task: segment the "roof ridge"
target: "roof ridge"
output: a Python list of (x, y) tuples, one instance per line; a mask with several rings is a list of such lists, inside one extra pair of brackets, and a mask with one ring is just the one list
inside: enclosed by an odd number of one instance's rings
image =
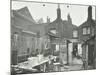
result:
[(16, 12), (19, 12), (17, 13), (24, 16), (24, 18), (28, 17), (26, 18), (34, 23), (36, 23), (36, 22), (31, 15), (31, 14), (27, 6), (26, 6), (24, 7), (20, 9), (16, 10)]

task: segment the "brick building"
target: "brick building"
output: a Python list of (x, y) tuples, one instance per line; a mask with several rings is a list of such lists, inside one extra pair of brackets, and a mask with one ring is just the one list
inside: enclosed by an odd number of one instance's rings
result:
[(96, 58), (95, 54), (96, 56), (96, 21), (92, 19), (92, 6), (89, 6), (87, 11), (88, 13), (88, 15), (87, 20), (78, 27), (78, 33), (79, 37), (78, 38), (82, 45), (82, 52), (83, 56), (82, 56), (84, 60), (85, 58), (85, 60), (87, 64), (87, 65), (91, 66), (92, 64), (92, 66), (96, 64), (94, 63)]
[(12, 11), (11, 15), (12, 13), (11, 20), (11, 50), (12, 56), (10, 57), (12, 57), (11, 61), (12, 59), (12, 64), (16, 64), (20, 62), (26, 61), (28, 57), (32, 55), (34, 56), (35, 55), (36, 57), (37, 53), (44, 53), (40, 51), (44, 51), (41, 49), (44, 49), (45, 44), (44, 42), (46, 41), (41, 41), (44, 39), (45, 40), (47, 39), (45, 33), (45, 25), (47, 25), (47, 23), (37, 24), (33, 18), (32, 17), (27, 7), (25, 7), (17, 10), (12, 10), (11, 13)]
[[(72, 53), (73, 49), (72, 51), (73, 43), (74, 43), (78, 42), (77, 38), (78, 40), (78, 33), (77, 26), (72, 24), (72, 20), (70, 16), (70, 14), (68, 14), (67, 18), (69, 19), (67, 20), (62, 20), (61, 15), (61, 11), (60, 6), (58, 3), (57, 13), (57, 17), (53, 22), (49, 22), (49, 23), (46, 27), (46, 31), (49, 36), (50, 36), (51, 42), (51, 50), (53, 50), (54, 55), (59, 56), (57, 57), (61, 57), (60, 58), (62, 62), (62, 63), (67, 64), (68, 63), (71, 58), (72, 60)], [(69, 44), (70, 42), (70, 46), (69, 48)], [(70, 53), (71, 56), (69, 56)], [(62, 59), (63, 57), (64, 59), (65, 60)]]

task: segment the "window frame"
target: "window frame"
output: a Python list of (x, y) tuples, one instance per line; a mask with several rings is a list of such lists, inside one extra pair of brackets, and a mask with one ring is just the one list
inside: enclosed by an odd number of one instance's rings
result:
[[(87, 34), (90, 34), (91, 32), (91, 31), (90, 27), (87, 27)], [(89, 32), (88, 30), (89, 28)]]
[[(90, 35), (91, 33), (91, 29), (89, 25), (88, 27), (83, 27), (82, 29), (82, 35)], [(83, 34), (84, 31), (83, 30), (85, 28), (86, 29), (85, 33), (86, 31), (86, 34)], [(88, 30), (89, 28), (89, 32)]]
[[(74, 30), (73, 29), (73, 34), (72, 32), (73, 38), (76, 38), (78, 37), (78, 30)], [(76, 31), (77, 32), (76, 37), (73, 35), (75, 35), (74, 32)]]
[[(82, 29), (82, 34), (85, 35), (87, 35), (87, 31), (87, 27), (83, 27)], [(83, 29), (86, 29), (85, 32)]]

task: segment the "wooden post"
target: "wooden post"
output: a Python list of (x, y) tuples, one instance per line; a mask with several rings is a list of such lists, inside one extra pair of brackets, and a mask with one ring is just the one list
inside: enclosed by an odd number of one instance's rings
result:
[(43, 68), (43, 72), (46, 72), (46, 64), (44, 62)]
[(86, 60), (84, 61), (86, 61), (85, 65), (85, 69), (88, 69), (88, 45), (86, 45)]

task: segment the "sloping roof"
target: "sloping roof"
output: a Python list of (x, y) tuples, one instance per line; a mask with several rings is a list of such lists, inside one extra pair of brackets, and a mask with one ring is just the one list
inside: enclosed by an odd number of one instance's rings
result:
[(47, 33), (47, 34), (52, 37), (59, 38), (61, 38), (59, 36), (50, 32)]
[[(15, 26), (16, 28), (16, 26), (21, 29), (25, 31), (35, 32), (36, 33), (40, 32), (40, 36), (44, 35), (45, 33), (45, 25), (46, 27), (47, 23), (38, 24), (34, 22), (34, 21), (27, 7), (23, 7), (25, 8), (22, 8), (18, 10), (12, 10), (11, 13), (12, 11), (11, 15), (12, 13), (11, 19), (11, 23), (12, 21), (11, 26)], [(13, 18), (12, 19), (12, 17), (13, 17)]]
[[(82, 23), (78, 28), (86, 26), (90, 26), (92, 23), (92, 25), (96, 25), (96, 21), (92, 19), (90, 20), (88, 20)], [(89, 24), (88, 25), (88, 23), (89, 23)], [(91, 24), (90, 25), (90, 23), (91, 23)]]
[(34, 23), (36, 23), (34, 19), (32, 17), (28, 8), (26, 7), (24, 7), (18, 10), (16, 10), (17, 13), (25, 18), (26, 18)]
[(71, 24), (72, 23), (69, 24), (67, 20), (63, 20), (63, 24), (68, 26), (69, 27), (74, 28), (72, 29), (77, 29), (77, 25)]
[[(69, 38), (71, 39), (72, 38), (72, 34), (74, 29), (77, 29), (77, 26), (72, 24), (73, 23), (70, 23), (66, 20), (59, 19), (61, 20), (59, 20), (57, 19), (47, 25), (47, 31), (48, 33), (50, 29), (55, 28), (58, 32), (58, 34), (54, 35), (55, 34), (50, 34), (49, 32), (49, 34), (56, 37), (61, 37), (62, 34), (62, 37)], [(63, 25), (63, 33), (59, 33), (62, 31), (60, 27), (62, 27)]]
[(40, 18), (37, 22), (37, 24), (41, 24), (44, 23), (43, 18)]

